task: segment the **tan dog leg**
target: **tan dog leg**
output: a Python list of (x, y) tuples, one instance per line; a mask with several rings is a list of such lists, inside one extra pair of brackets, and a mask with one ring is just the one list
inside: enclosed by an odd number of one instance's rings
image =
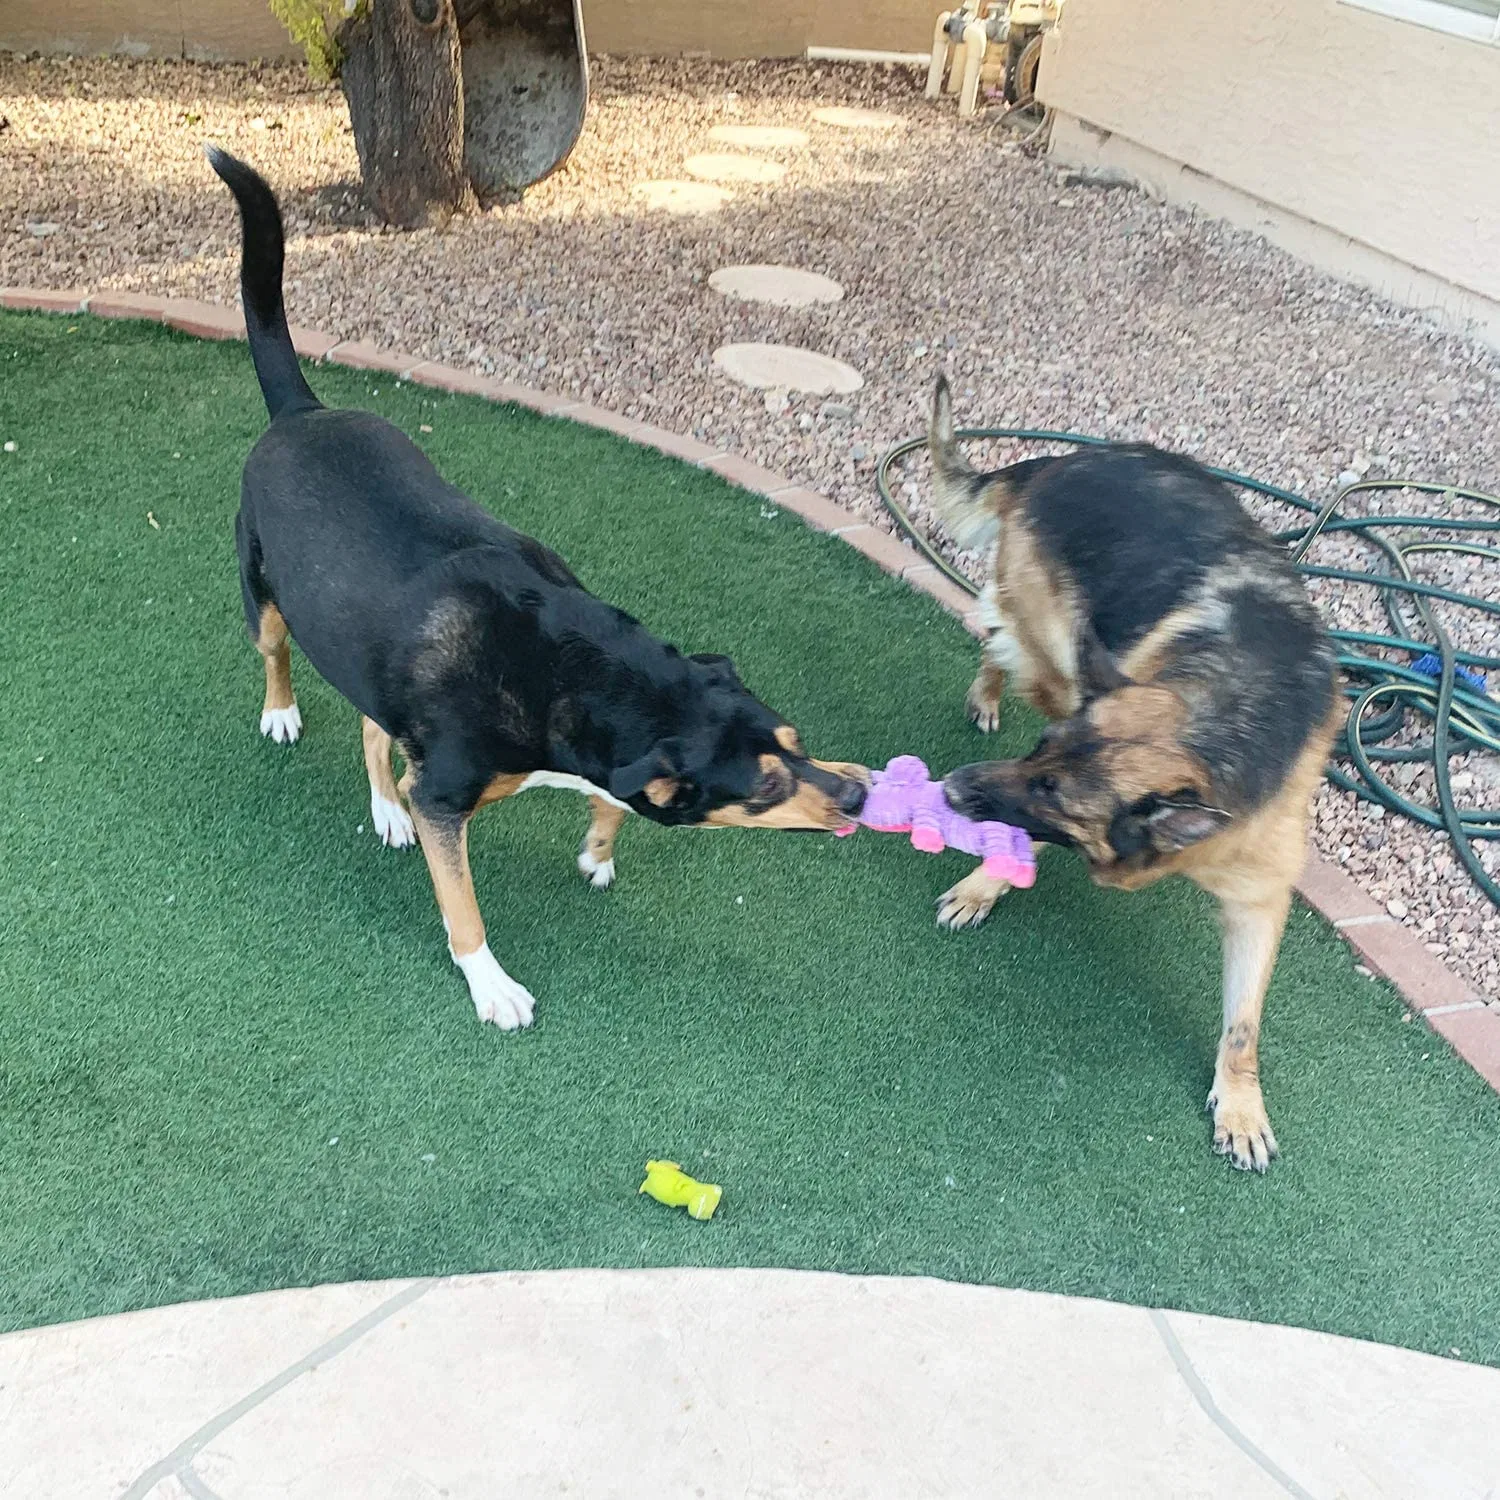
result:
[(1264, 1171), (1278, 1150), (1264, 1105), (1258, 1072), (1258, 1040), (1264, 997), (1275, 962), (1290, 905), (1290, 893), (1286, 891), (1256, 905), (1227, 899), (1222, 906), (1223, 942), (1223, 1026), (1212, 1089), (1207, 1104), (1214, 1117), (1214, 1151), (1229, 1155), (1236, 1168)]
[(296, 704), (292, 686), (287, 625), (278, 608), (272, 603), (262, 609), (256, 646), (264, 661), (266, 687), (259, 732), (277, 743), (293, 743), (299, 738), (302, 727), (300, 712)]
[(408, 848), (416, 843), (416, 832), (411, 818), (401, 803), (391, 765), (392, 737), (371, 719), (363, 716), (361, 721), (364, 757), (369, 784), (372, 827), (383, 844), (393, 848)]
[(532, 994), (508, 975), (490, 951), (473, 886), (467, 852), (467, 820), (456, 823), (428, 818), (421, 810), (419, 797), (413, 798), (413, 779), (409, 769), (400, 786), (406, 794), (448, 937), (450, 955), (463, 972), (479, 1019), (509, 1030), (531, 1024), (536, 1003)]
[(999, 726), (1001, 713), (1001, 700), (1005, 679), (1005, 673), (985, 657), (967, 694), (965, 707), (968, 718), (984, 733), (994, 732)]
[(577, 861), (578, 868), (593, 887), (604, 890), (612, 883), (615, 875), (614, 858), (614, 842), (628, 810), (591, 795), (589, 800), (591, 811), (591, 822)]
[(951, 929), (959, 929), (979, 925), (987, 918), (998, 898), (1011, 888), (1009, 882), (987, 875), (981, 864), (962, 880), (938, 898), (938, 924)]

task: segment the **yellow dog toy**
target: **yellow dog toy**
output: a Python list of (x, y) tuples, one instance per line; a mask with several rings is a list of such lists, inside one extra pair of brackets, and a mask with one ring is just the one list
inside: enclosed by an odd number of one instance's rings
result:
[(651, 1160), (646, 1163), (646, 1178), (639, 1190), (667, 1206), (685, 1206), (690, 1216), (698, 1220), (710, 1220), (722, 1197), (722, 1188), (717, 1185), (700, 1183), (683, 1172), (676, 1162)]

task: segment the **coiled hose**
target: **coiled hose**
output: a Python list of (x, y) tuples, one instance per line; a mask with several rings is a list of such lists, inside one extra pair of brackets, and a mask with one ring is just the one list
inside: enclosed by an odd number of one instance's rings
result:
[[(1325, 772), (1332, 783), (1430, 828), (1444, 830), (1471, 879), (1493, 904), (1500, 908), (1500, 886), (1479, 861), (1475, 841), (1500, 838), (1500, 811), (1456, 805), (1448, 763), (1453, 755), (1480, 749), (1500, 753), (1500, 703), (1483, 691), (1481, 673), (1500, 667), (1500, 658), (1458, 651), (1432, 606), (1446, 602), (1500, 618), (1500, 603), (1415, 580), (1408, 559), (1415, 554), (1450, 553), (1500, 560), (1500, 547), (1483, 543), (1500, 530), (1500, 517), (1466, 520), (1402, 515), (1351, 517), (1340, 512), (1344, 499), (1358, 492), (1415, 491), (1474, 503), (1500, 512), (1500, 496), (1456, 486), (1420, 481), (1361, 480), (1345, 486), (1322, 508), (1288, 490), (1221, 468), (1208, 471), (1227, 483), (1271, 498), (1312, 516), (1309, 524), (1275, 533), (1273, 539), (1292, 548), (1292, 561), (1301, 574), (1378, 588), (1392, 634), (1332, 629), (1351, 709), (1333, 755), (1350, 763), (1350, 770), (1331, 763)], [(918, 436), (895, 445), (878, 461), (875, 478), (881, 501), (901, 531), (956, 585), (975, 596), (979, 589), (934, 548), (890, 490), (891, 467), (928, 441)], [(1343, 532), (1378, 554), (1387, 566), (1365, 571), (1313, 565), (1302, 560), (1319, 534)], [(1426, 807), (1405, 796), (1380, 774), (1379, 764), (1419, 761), (1431, 763), (1438, 805)], [(1084, 434), (1038, 429), (982, 428), (958, 430), (957, 437), (1106, 447), (1111, 440)], [(1390, 745), (1413, 713), (1431, 724), (1430, 741), (1415, 745)], [(1408, 656), (1407, 664), (1361, 651), (1371, 647)]]

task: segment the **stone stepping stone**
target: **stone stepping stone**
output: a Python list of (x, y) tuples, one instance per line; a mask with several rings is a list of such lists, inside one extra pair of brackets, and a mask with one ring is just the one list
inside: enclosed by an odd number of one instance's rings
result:
[(779, 181), (785, 174), (786, 168), (781, 164), (755, 157), (729, 153), (707, 153), (687, 157), (683, 167), (691, 176), (714, 182), (733, 182), (763, 184)]
[(770, 264), (750, 264), (722, 268), (709, 275), (709, 286), (722, 294), (742, 300), (788, 307), (804, 307), (816, 304), (839, 302), (843, 296), (843, 288), (838, 282), (819, 274), (790, 267)]
[(824, 124), (844, 129), (882, 131), (894, 129), (902, 123), (901, 117), (877, 111), (851, 107), (823, 107), (812, 112), (814, 119)]
[(800, 347), (763, 343), (735, 343), (722, 346), (713, 353), (713, 363), (725, 374), (739, 383), (760, 390), (779, 389), (824, 395), (852, 393), (861, 389), (864, 383), (862, 375), (852, 367), (836, 359)]
[(752, 149), (800, 148), (807, 146), (810, 138), (806, 132), (796, 128), (768, 126), (731, 126), (715, 126), (709, 130), (709, 138), (716, 143)]
[(634, 185), (634, 195), (644, 200), (647, 207), (679, 215), (698, 215), (713, 212), (734, 199), (734, 194), (727, 189), (696, 181), (668, 180), (648, 180)]

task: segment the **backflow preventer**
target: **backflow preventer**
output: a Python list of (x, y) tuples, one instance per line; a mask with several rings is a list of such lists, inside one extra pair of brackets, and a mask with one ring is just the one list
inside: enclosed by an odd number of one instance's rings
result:
[(941, 97), (947, 73), (947, 94), (958, 96), (959, 115), (968, 117), (977, 113), (981, 84), (991, 85), (1008, 112), (1027, 109), (1033, 104), (1044, 30), (1056, 23), (1061, 0), (966, 0), (955, 10), (942, 12), (937, 18), (925, 95), (929, 100)]

